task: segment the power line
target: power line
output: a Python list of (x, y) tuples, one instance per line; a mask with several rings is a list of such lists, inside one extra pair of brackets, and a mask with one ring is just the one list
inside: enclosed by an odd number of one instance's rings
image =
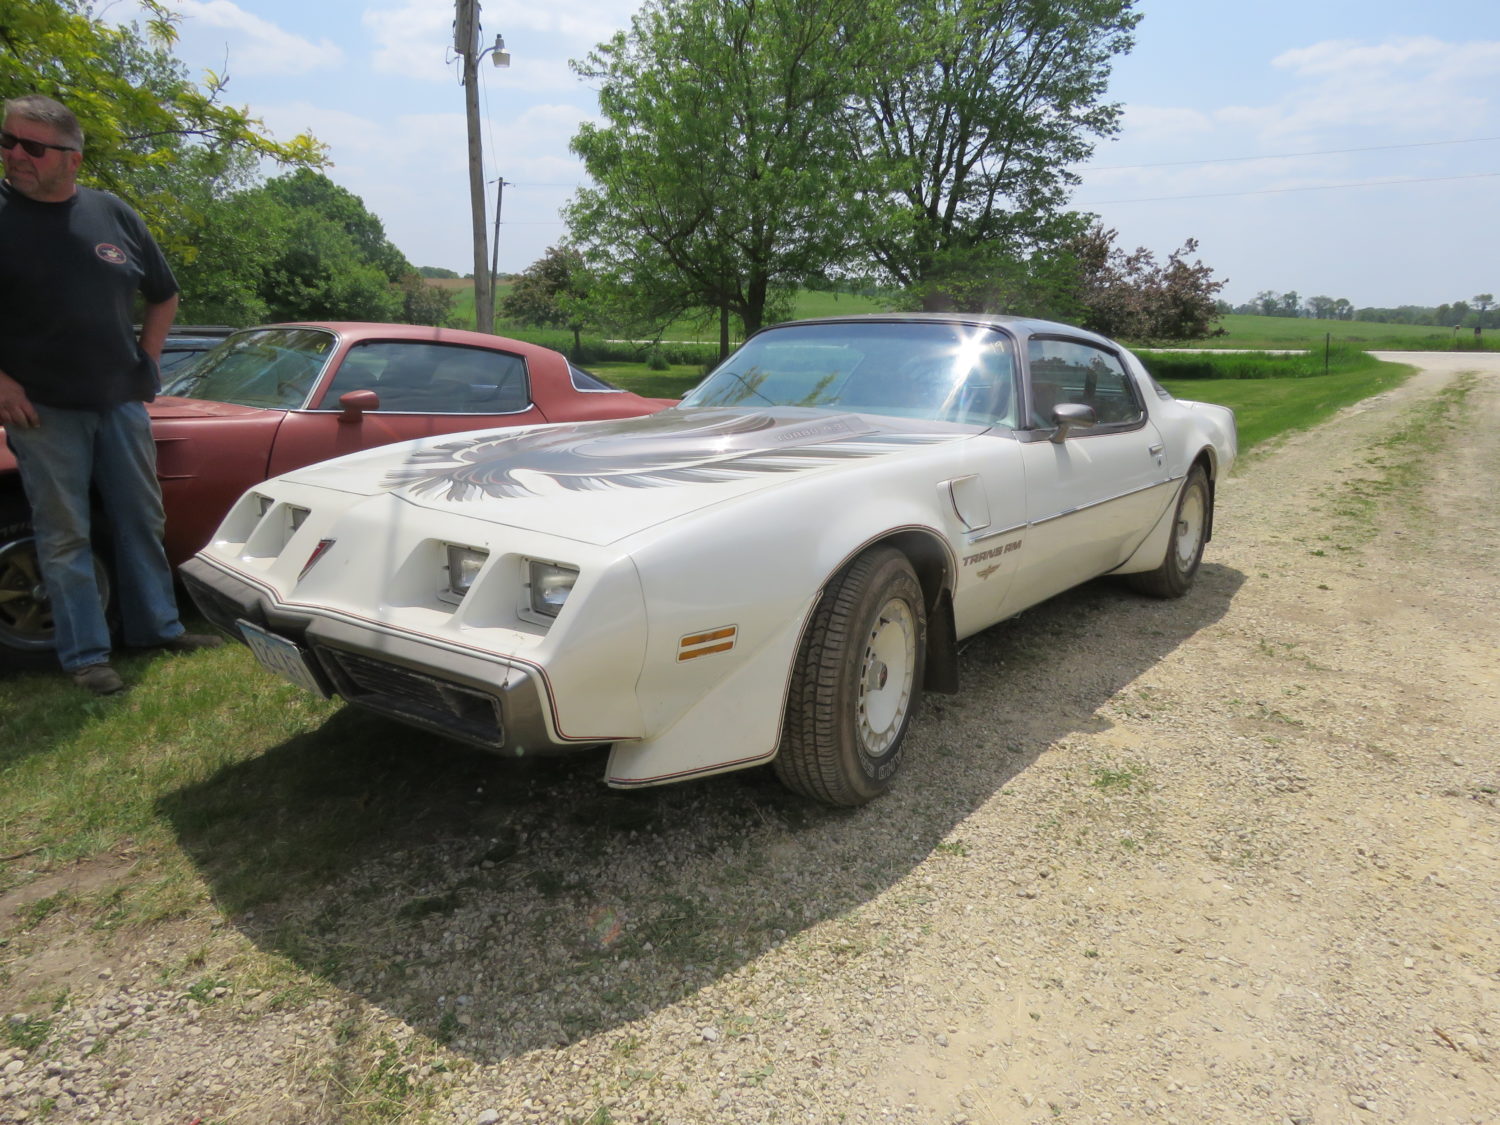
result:
[(1399, 144), (1292, 153), (1252, 155), (1115, 166), (1077, 165), (1079, 171), (1104, 171), (1127, 170), (1278, 159), (1345, 154), (1461, 144), (1468, 144), (1500, 141), (1500, 136), (1467, 139)]
[(1173, 201), (1247, 196), (1370, 187), (1457, 181), (1500, 176), (1500, 172), (1490, 172), (1444, 177), (1367, 181), (1344, 184), (1314, 185), (1307, 186), (1240, 191), (1093, 201), (1077, 201), (1076, 206), (1087, 207), (1129, 203)]

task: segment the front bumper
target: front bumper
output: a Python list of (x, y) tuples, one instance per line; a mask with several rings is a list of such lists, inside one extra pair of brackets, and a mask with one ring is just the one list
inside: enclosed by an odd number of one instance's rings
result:
[(550, 698), (540, 669), (505, 660), (495, 655), (387, 630), (373, 623), (327, 612), (278, 605), (265, 589), (200, 557), (184, 562), (179, 574), (201, 613), (222, 630), (243, 641), (237, 622), (244, 619), (300, 646), (312, 671), (325, 690), (355, 705), (499, 754), (517, 756), (566, 752), (597, 744), (560, 739), (549, 722)]

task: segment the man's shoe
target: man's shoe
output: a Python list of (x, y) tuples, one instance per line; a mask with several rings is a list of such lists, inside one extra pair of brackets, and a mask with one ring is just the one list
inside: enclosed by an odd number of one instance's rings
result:
[(72, 670), (70, 674), (74, 684), (86, 689), (94, 694), (103, 696), (116, 694), (123, 691), (125, 686), (120, 676), (106, 663), (96, 663)]
[(155, 646), (165, 651), (176, 653), (189, 653), (201, 650), (221, 647), (224, 643), (223, 639), (217, 636), (202, 634), (185, 633)]

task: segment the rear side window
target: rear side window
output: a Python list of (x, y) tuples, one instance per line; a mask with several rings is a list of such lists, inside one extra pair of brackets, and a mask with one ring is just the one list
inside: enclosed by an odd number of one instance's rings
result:
[(598, 376), (569, 362), (570, 379), (574, 388), (581, 391), (606, 392), (620, 392), (620, 388), (613, 386)]
[(1038, 337), (1029, 341), (1029, 360), (1032, 397), (1031, 421), (1034, 428), (1052, 428), (1051, 410), (1057, 405), (1071, 403), (1087, 405), (1094, 409), (1100, 427), (1113, 426), (1127, 427), (1142, 421), (1144, 413), (1134, 385), (1117, 356), (1084, 341)]
[(402, 341), (377, 341), (354, 346), (345, 357), (321, 403), (324, 409), (336, 409), (340, 395), (353, 390), (373, 389), (380, 398), (380, 412), (438, 414), (494, 414), (523, 412), (532, 406), (526, 364), (522, 357), (489, 349)]

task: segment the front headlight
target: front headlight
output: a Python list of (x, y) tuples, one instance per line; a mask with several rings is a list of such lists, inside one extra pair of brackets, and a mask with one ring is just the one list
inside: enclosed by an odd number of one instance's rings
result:
[(528, 565), (529, 603), (532, 611), (550, 618), (557, 617), (573, 588), (579, 574), (578, 570), (557, 564), (533, 560), (529, 560)]
[(439, 594), (444, 600), (456, 603), (461, 601), (468, 592), (488, 557), (488, 552), (468, 547), (446, 544), (448, 586)]

